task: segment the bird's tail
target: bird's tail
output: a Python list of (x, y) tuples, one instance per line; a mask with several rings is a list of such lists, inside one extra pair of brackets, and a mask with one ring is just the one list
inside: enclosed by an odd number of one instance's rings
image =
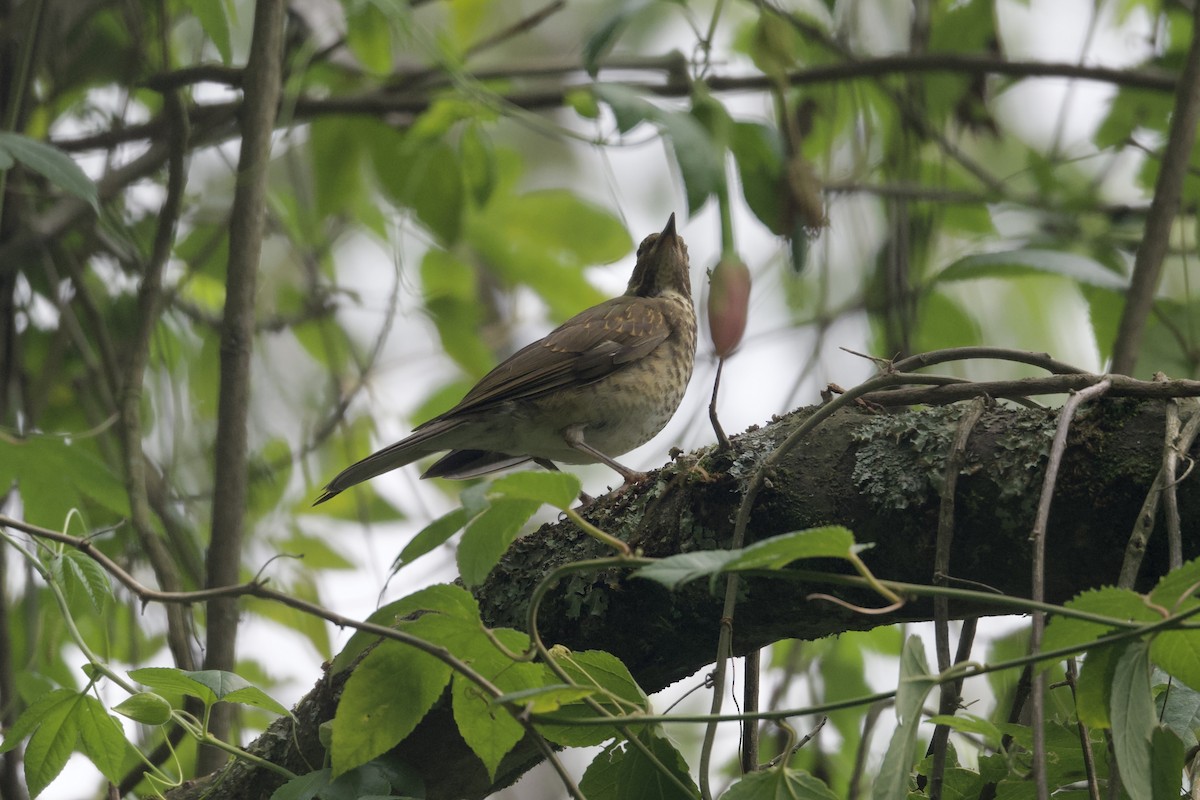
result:
[(446, 449), (447, 445), (437, 443), (436, 439), (456, 427), (459, 422), (434, 419), (409, 436), (372, 454), (344, 469), (327, 484), (313, 506), (326, 502), (346, 489), (384, 473), (408, 464), (424, 456)]

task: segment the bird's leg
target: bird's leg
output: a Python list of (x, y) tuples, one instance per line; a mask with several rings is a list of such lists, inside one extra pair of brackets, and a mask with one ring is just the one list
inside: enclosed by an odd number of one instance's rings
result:
[(566, 443), (572, 448), (588, 455), (597, 461), (608, 466), (621, 475), (626, 485), (638, 482), (646, 478), (646, 473), (631, 470), (603, 453), (587, 444), (584, 440), (582, 426), (577, 425), (569, 427), (563, 431), (563, 436)]

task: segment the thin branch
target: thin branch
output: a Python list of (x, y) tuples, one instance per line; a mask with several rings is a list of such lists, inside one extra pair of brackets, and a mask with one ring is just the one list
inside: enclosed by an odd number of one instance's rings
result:
[[(761, 660), (762, 649), (755, 649), (745, 655), (743, 662), (743, 711), (748, 714), (757, 712), (760, 706)], [(756, 720), (747, 719), (742, 725), (741, 768), (743, 774), (749, 774), (759, 769), (759, 726)]]
[[(1163, 477), (1164, 497), (1164, 513), (1167, 531), (1169, 566), (1171, 570), (1179, 568), (1183, 563), (1181, 522), (1176, 489), (1176, 473), (1180, 452), (1184, 452), (1180, 446), (1181, 430), (1178, 400), (1168, 400), (1166, 404), (1166, 417), (1165, 442), (1161, 472)], [(1193, 416), (1197, 413), (1193, 407)]]
[[(1100, 796), (1099, 783), (1094, 754), (1087, 725), (1077, 718), (1077, 728), (1080, 739), (1089, 795), (1089, 800), (1101, 800)], [(1073, 698), (1077, 698), (1078, 670), (1076, 658), (1069, 658), (1066, 662), (1066, 679), (1071, 690)]]
[(1171, 233), (1180, 204), (1183, 187), (1200, 117), (1200, 3), (1196, 3), (1193, 10), (1192, 40), (1177, 88), (1174, 110), (1171, 116), (1169, 137), (1161, 159), (1154, 192), (1141, 243), (1138, 247), (1125, 306), (1114, 342), (1112, 369), (1115, 373), (1132, 374), (1139, 354), (1146, 323), (1153, 306)]
[[(152, 510), (149, 502), (146, 457), (142, 448), (143, 424), (142, 416), (143, 380), (149, 358), (152, 337), (163, 307), (163, 274), (171, 249), (182, 208), (186, 174), (185, 160), (188, 150), (188, 124), (181, 98), (174, 91), (164, 96), (165, 109), (174, 122), (170, 130), (167, 193), (160, 211), (150, 259), (145, 266), (139, 287), (137, 325), (132, 340), (125, 346), (126, 362), (120, 378), (120, 432), (126, 489), (129, 498), (132, 527), (161, 584), (170, 589), (182, 589), (176, 558), (172, 557), (154, 527)], [(176, 665), (183, 669), (194, 669), (192, 619), (179, 608), (168, 608), (167, 613), (169, 646)]]
[(1178, 380), (1159, 382), (1141, 381), (1121, 375), (1097, 375), (1084, 373), (1002, 381), (966, 382), (947, 383), (930, 387), (913, 387), (871, 392), (863, 397), (866, 402), (888, 407), (924, 404), (944, 404), (957, 402), (981, 395), (996, 398), (1015, 398), (1051, 394), (1065, 394), (1072, 391), (1081, 391), (1102, 382), (1111, 383), (1110, 395), (1116, 397), (1133, 397), (1147, 399), (1159, 399), (1200, 396), (1200, 381)]
[[(933, 579), (935, 585), (948, 586), (955, 519), (955, 500), (958, 480), (966, 461), (966, 450), (970, 435), (985, 410), (986, 404), (983, 398), (977, 398), (965, 409), (946, 458), (940, 504)], [(935, 727), (930, 746), (933, 758), (929, 779), (929, 797), (933, 800), (941, 800), (949, 737), (949, 726), (940, 724)], [(949, 646), (949, 599), (945, 597), (934, 598), (934, 619), (938, 670), (944, 673), (951, 665)], [(939, 714), (950, 715), (954, 713), (959, 703), (958, 693), (953, 684), (943, 684), (940, 691)]]
[[(250, 401), (250, 357), (254, 336), (256, 283), (264, 230), (268, 171), (272, 136), (282, 90), (282, 51), (285, 5), (283, 0), (258, 0), (256, 7), (249, 61), (246, 67), (241, 148), (231, 215), (225, 309), (221, 333), (219, 383), (212, 524), (205, 585), (210, 588), (236, 583), (239, 574), (248, 483), (247, 423)], [(230, 599), (215, 599), (208, 604), (207, 619), (205, 669), (234, 670), (238, 617), (237, 603)], [(228, 706), (214, 708), (209, 729), (218, 739), (227, 739), (233, 721)], [(198, 770), (203, 775), (224, 762), (224, 753), (207, 748), (202, 750)]]
[(717, 438), (718, 450), (727, 450), (731, 447), (731, 443), (719, 420), (717, 409), (717, 404), (720, 384), (725, 358), (720, 357), (717, 362), (711, 399), (708, 409), (710, 422)]
[[(1175, 91), (1177, 75), (1160, 70), (1124, 70), (1062, 62), (1010, 61), (998, 57), (939, 53), (887, 56), (805, 68), (787, 73), (787, 84), (798, 87), (896, 75), (949, 73), (975, 75), (997, 75), (1018, 78), (1072, 78), (1100, 82), (1115, 86), (1163, 92)], [(299, 97), (296, 118), (304, 119), (331, 114), (419, 114), (428, 109), (431, 99), (426, 93), (414, 96), (397, 93), (395, 87), (425, 73), (426, 69), (398, 73), (381, 90), (332, 98)], [(600, 72), (640, 72), (661, 73), (666, 81), (625, 81), (629, 89), (662, 97), (688, 97), (694, 88), (679, 72), (679, 56), (672, 54), (665, 56), (609, 58), (599, 64)], [(157, 139), (166, 125), (160, 117), (147, 122), (71, 138), (54, 139), (52, 144), (69, 152), (111, 148), (118, 144)], [(511, 64), (472, 73), (477, 80), (541, 78), (568, 84), (584, 84), (592, 80), (577, 60), (556, 64)], [(503, 95), (505, 101), (529, 110), (543, 110), (562, 106), (567, 92), (579, 86), (566, 85), (539, 89), (519, 89)], [(757, 73), (753, 75), (708, 75), (706, 87), (715, 92), (769, 92), (775, 79)], [(192, 107), (193, 123), (205, 122), (211, 114), (236, 115), (244, 100)], [(193, 73), (232, 82), (234, 76), (207, 64)], [(160, 77), (166, 85), (180, 82), (167, 75)]]
[[(1113, 384), (1106, 379), (1072, 395), (1062, 408), (1047, 462), (1041, 494), (1030, 539), (1032, 544), (1032, 583), (1031, 596), (1034, 601), (1043, 602), (1045, 594), (1045, 544), (1048, 521), (1059, 469), (1066, 447), (1068, 431), (1077, 409), (1082, 403), (1104, 395)], [(1033, 757), (1033, 778), (1039, 800), (1049, 800), (1046, 770), (1044, 693), (1045, 689), (1045, 673), (1039, 670), (1033, 675), (1032, 708)], [(1036, 610), (1031, 617), (1030, 654), (1039, 654), (1045, 623), (1045, 614)]]
[[(1145, 550), (1153, 530), (1159, 503), (1167, 481), (1167, 473), (1161, 467), (1148, 492), (1137, 517), (1129, 539), (1126, 544), (1125, 552), (1117, 583), (1121, 588), (1133, 588), (1137, 580)], [(1174, 442), (1168, 440), (1165, 446), (1177, 448), (1179, 453), (1188, 453), (1200, 430), (1200, 410), (1194, 412), (1182, 429)]]
[(971, 346), (968, 347), (949, 348), (915, 354), (901, 359), (893, 365), (895, 370), (905, 372), (953, 361), (988, 359), (994, 359), (1022, 363), (1042, 368), (1052, 374), (1087, 374), (1086, 370), (1053, 358), (1047, 353), (1042, 353), (987, 346)]

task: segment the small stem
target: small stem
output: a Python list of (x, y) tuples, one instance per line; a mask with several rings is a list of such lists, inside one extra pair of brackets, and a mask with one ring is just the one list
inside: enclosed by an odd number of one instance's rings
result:
[(632, 557), (632, 551), (628, 544), (620, 539), (609, 534), (587, 521), (574, 509), (562, 509), (565, 516), (585, 533), (595, 539), (617, 551), (624, 557)]

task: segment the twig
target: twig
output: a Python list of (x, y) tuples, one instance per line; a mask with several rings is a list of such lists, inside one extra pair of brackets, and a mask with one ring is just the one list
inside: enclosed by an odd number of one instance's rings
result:
[(718, 451), (728, 450), (731, 446), (731, 442), (720, 423), (717, 412), (717, 403), (721, 378), (725, 359), (719, 357), (716, 369), (711, 400), (708, 408), (709, 418), (718, 442)]
[[(753, 649), (744, 656), (743, 663), (743, 709), (746, 714), (756, 713), (760, 709), (761, 649)], [(749, 774), (759, 769), (759, 725), (757, 720), (747, 718), (742, 724), (741, 768), (742, 774)]]
[[(1152, 533), (1160, 499), (1166, 485), (1167, 478), (1165, 470), (1161, 468), (1150, 488), (1138, 514), (1126, 548), (1117, 583), (1121, 588), (1134, 588), (1147, 544)], [(1176, 448), (1177, 452), (1187, 453), (1200, 432), (1200, 410), (1195, 410), (1182, 429), (1174, 442), (1168, 441), (1164, 446), (1169, 449)]]
[(1056, 360), (1047, 353), (1036, 352), (989, 346), (967, 346), (969, 347), (947, 348), (912, 355), (899, 360), (893, 366), (898, 371), (910, 371), (947, 362), (968, 360), (991, 359), (1022, 363), (1042, 368), (1052, 374), (1087, 374), (1087, 371), (1073, 365)]
[[(955, 521), (955, 501), (958, 478), (965, 463), (966, 447), (971, 433), (984, 412), (985, 400), (977, 397), (965, 411), (959, 422), (955, 438), (946, 457), (936, 540), (933, 584), (947, 586)], [(940, 724), (935, 727), (930, 744), (933, 760), (929, 778), (929, 797), (933, 800), (941, 799), (945, 770), (950, 726)], [(949, 645), (949, 599), (945, 597), (934, 598), (934, 618), (936, 645), (939, 672), (944, 672), (951, 667)], [(939, 714), (953, 715), (959, 701), (957, 689), (951, 684), (943, 684), (940, 690)]]
[(1064, 374), (1006, 381), (960, 382), (941, 381), (936, 387), (902, 388), (868, 393), (864, 398), (868, 403), (886, 406), (903, 406), (921, 404), (944, 404), (957, 402), (983, 395), (998, 399), (1005, 399), (1050, 394), (1061, 394), (1083, 390), (1102, 382), (1111, 383), (1109, 395), (1115, 397), (1133, 397), (1147, 399), (1159, 399), (1200, 396), (1200, 381), (1186, 380), (1171, 380), (1163, 383), (1138, 380), (1121, 375)]
[[(1183, 563), (1181, 522), (1176, 487), (1176, 471), (1180, 454), (1187, 451), (1181, 445), (1181, 430), (1179, 414), (1179, 401), (1171, 399), (1166, 402), (1166, 435), (1161, 472), (1163, 477), (1164, 501), (1164, 514), (1166, 523), (1168, 547), (1168, 570), (1178, 569)], [(1200, 415), (1200, 411), (1193, 407), (1193, 417)]]
[[(1062, 408), (1047, 462), (1041, 494), (1030, 539), (1032, 547), (1032, 599), (1038, 602), (1044, 601), (1045, 589), (1045, 543), (1048, 520), (1059, 470), (1066, 447), (1068, 431), (1077, 409), (1083, 403), (1103, 395), (1111, 388), (1112, 382), (1106, 378), (1093, 386), (1073, 394)], [(1045, 723), (1044, 695), (1045, 687), (1045, 673), (1037, 670), (1033, 676), (1032, 705), (1033, 759), (1033, 778), (1039, 800), (1049, 800), (1049, 791), (1046, 778)], [(1032, 626), (1030, 640), (1030, 652), (1035, 655), (1040, 651), (1046, 616), (1040, 610), (1032, 614)]]
[[(1091, 745), (1089, 729), (1082, 721), (1077, 719), (1077, 728), (1079, 733), (1090, 800), (1101, 800), (1094, 753)], [(1068, 658), (1066, 662), (1066, 679), (1072, 693), (1072, 698), (1077, 698), (1078, 669), (1075, 658)]]

